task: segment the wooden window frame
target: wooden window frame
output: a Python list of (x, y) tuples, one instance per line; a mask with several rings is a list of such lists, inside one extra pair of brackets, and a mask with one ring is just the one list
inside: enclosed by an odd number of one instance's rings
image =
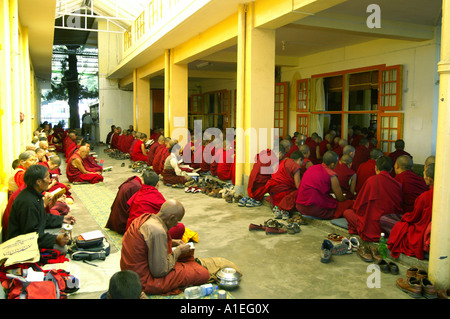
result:
[[(309, 79), (299, 79), (301, 80), (297, 80), (296, 89), (296, 106), (297, 112), (306, 112), (308, 111), (309, 103), (309, 95), (310, 97), (309, 90)], [(300, 91), (303, 92), (302, 97), (307, 96), (303, 99), (300, 98)], [(305, 84), (304, 88), (304, 90), (299, 88)], [(304, 101), (304, 108), (300, 107), (301, 103), (302, 105)]]
[[(297, 114), (296, 125), (296, 132), (298, 132), (306, 136), (309, 136), (309, 114), (301, 113), (303, 114)], [(301, 125), (300, 122), (301, 122), (300, 119), (302, 118), (306, 118), (306, 125)], [(306, 131), (303, 131), (302, 128), (305, 128)]]
[[(377, 140), (380, 148), (382, 151), (382, 143), (387, 141), (388, 145), (387, 151), (382, 152), (386, 155), (395, 151), (395, 148), (390, 147), (395, 141), (399, 139), (403, 139), (403, 121), (404, 113), (379, 112), (377, 120)], [(389, 119), (389, 126), (385, 127), (382, 126), (383, 123), (382, 118), (392, 118), (397, 117), (397, 128), (391, 128)], [(388, 129), (389, 131), (396, 130), (397, 134), (395, 139), (391, 139), (388, 133), (388, 139), (382, 139), (382, 133), (381, 135), (383, 129)]]
[[(274, 99), (274, 128), (280, 128), (280, 136), (285, 137), (287, 134), (287, 127), (288, 105), (288, 96), (289, 82), (279, 82), (275, 84)], [(281, 105), (283, 109), (281, 111), (276, 109), (277, 103), (282, 103)], [(277, 93), (277, 87), (283, 87), (283, 93)], [(281, 120), (283, 125), (275, 125), (277, 120), (279, 124)], [(282, 96), (282, 99), (277, 100), (277, 96)], [(279, 115), (282, 114), (282, 117)]]

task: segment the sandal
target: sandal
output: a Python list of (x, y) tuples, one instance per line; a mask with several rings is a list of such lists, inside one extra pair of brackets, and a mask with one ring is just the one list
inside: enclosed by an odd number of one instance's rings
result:
[(341, 242), (344, 237), (340, 235), (336, 234), (332, 233), (334, 234), (328, 234), (328, 237), (327, 237), (329, 240)]

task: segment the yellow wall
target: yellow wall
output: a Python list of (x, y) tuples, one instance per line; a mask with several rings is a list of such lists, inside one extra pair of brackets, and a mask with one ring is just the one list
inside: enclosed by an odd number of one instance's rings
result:
[[(28, 43), (28, 29), (21, 26), (19, 19), (17, 1), (0, 0), (0, 69), (5, 71), (0, 74), (0, 130), (1, 134), (0, 145), (0, 218), (7, 203), (7, 183), (12, 170), (11, 164), (25, 148), (26, 144), (30, 142), (33, 131), (39, 123), (38, 114), (38, 109), (40, 105), (40, 97), (39, 86), (36, 82), (35, 73), (30, 58)], [(21, 111), (25, 116), (23, 122), (19, 121)]]

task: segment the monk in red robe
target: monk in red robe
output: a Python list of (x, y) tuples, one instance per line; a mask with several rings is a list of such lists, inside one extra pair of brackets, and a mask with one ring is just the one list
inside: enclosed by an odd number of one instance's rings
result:
[(312, 161), (310, 159), (311, 153), (309, 148), (310, 147), (305, 144), (299, 146), (299, 150), (303, 155), (304, 158), (302, 163), (300, 172), (302, 177), (308, 168), (314, 165)]
[[(390, 158), (393, 164), (395, 164), (396, 161), (399, 156), (406, 155), (413, 159), (412, 155), (404, 150), (405, 146), (405, 142), (402, 140), (400, 139), (395, 142), (394, 146), (396, 150), (388, 155)], [(395, 170), (392, 170), (391, 175), (391, 176), (395, 177)]]
[(210, 172), (212, 159), (214, 158), (215, 152), (214, 144), (213, 143), (205, 140), (202, 149), (202, 161), (200, 165), (200, 172), (202, 173), (206, 173)]
[(65, 194), (64, 192), (65, 197), (73, 199), (72, 195), (70, 191), (70, 187), (65, 184), (60, 182), (59, 179), (59, 175), (61, 175), (61, 171), (59, 167), (60, 167), (61, 161), (60, 157), (58, 155), (54, 155), (49, 158), (49, 161), (45, 162), (43, 162), (37, 163), (44, 166), (48, 168), (50, 176), (52, 180), (51, 186), (48, 190), (48, 192), (52, 192), (57, 189), (60, 188), (64, 188), (65, 190)]
[(165, 138), (164, 144), (159, 145), (155, 152), (155, 156), (152, 163), (153, 170), (158, 174), (161, 174), (162, 170), (162, 168), (160, 167), (162, 160), (162, 159), (166, 154), (167, 149), (171, 140), (170, 138)]
[(262, 151), (256, 155), (255, 162), (249, 177), (247, 191), (249, 197), (257, 201), (261, 201), (266, 193), (266, 184), (270, 179), (272, 175), (274, 170), (274, 166), (278, 166), (278, 160), (284, 153), (284, 149), (280, 149), (279, 156), (277, 157), (272, 150), (268, 149)]
[(114, 133), (111, 139), (111, 149), (118, 149), (118, 141), (120, 136), (122, 132), (122, 131), (121, 127), (117, 127), (114, 129)]
[(115, 131), (115, 127), (116, 129), (115, 125), (111, 125), (111, 131), (107, 134), (106, 143), (108, 145), (110, 145), (112, 137)]
[(333, 150), (338, 156), (340, 158), (342, 157), (344, 153), (343, 154), (344, 147), (348, 145), (348, 143), (346, 139), (339, 139), (338, 143), (334, 146)]
[(310, 159), (313, 163), (314, 164), (318, 164), (319, 162), (318, 158), (317, 157), (317, 151), (316, 151), (318, 144), (318, 137), (317, 133), (313, 133), (312, 135), (305, 140), (305, 145), (307, 145), (309, 147), (310, 151)]
[(278, 169), (272, 176), (266, 185), (267, 191), (270, 195), (272, 207), (278, 206), (279, 209), (287, 212), (291, 212), (295, 210), (295, 200), (297, 195), (297, 191), (301, 180), (300, 173), (300, 169), (303, 159), (303, 155), (299, 150), (291, 154), (291, 158), (284, 159), (279, 164)]
[(65, 154), (66, 158), (69, 158), (71, 153), (72, 154), (73, 154), (73, 150), (76, 146), (76, 139), (77, 137), (75, 133), (73, 132), (72, 132), (68, 134), (68, 138), (66, 139), (65, 146), (64, 151), (65, 149)]
[(352, 159), (348, 154), (342, 156), (336, 166), (333, 170), (337, 173), (338, 180), (341, 187), (343, 193), (347, 199), (353, 199), (355, 192), (357, 177), (355, 172), (351, 169)]
[(127, 223), (129, 216), (129, 209), (128, 200), (137, 192), (141, 189), (142, 185), (142, 179), (137, 176), (132, 176), (119, 186), (118, 192), (112, 205), (110, 214), (109, 218), (105, 227), (115, 231), (120, 234), (124, 234), (126, 230)]
[(77, 136), (74, 144), (70, 144), (68, 148), (65, 153), (66, 157), (66, 163), (67, 163), (69, 159), (73, 154), (79, 150), (83, 141), (83, 137), (81, 136)]
[(83, 159), (87, 157), (89, 152), (88, 148), (85, 146), (81, 146), (78, 152), (72, 155), (67, 164), (66, 170), (66, 174), (69, 182), (85, 182), (93, 184), (103, 181), (103, 177), (100, 172), (96, 172), (88, 171), (83, 164)]
[(368, 178), (376, 174), (375, 171), (376, 161), (379, 157), (383, 156), (383, 152), (379, 149), (374, 149), (370, 151), (370, 159), (360, 165), (356, 173), (357, 175), (356, 187), (355, 189), (356, 193), (359, 193), (365, 182)]
[(172, 239), (168, 231), (183, 219), (185, 212), (182, 204), (174, 200), (169, 200), (163, 204), (158, 214), (143, 214), (134, 221), (124, 235), (120, 263), (121, 270), (132, 270), (139, 275), (145, 294), (181, 294), (181, 289), (192, 285), (196, 286), (206, 283), (210, 276), (208, 270), (195, 261), (193, 253), (189, 246), (180, 240)]
[[(151, 145), (147, 153), (147, 159), (146, 161), (149, 166), (152, 166), (156, 151), (157, 150), (159, 146), (164, 144), (165, 137), (163, 135), (159, 135), (158, 139)], [(137, 138), (136, 141), (138, 140)]]
[(35, 151), (24, 151), (19, 156), (19, 165), (15, 169), (13, 173), (10, 177), (8, 182), (8, 186), (9, 196), (12, 194), (23, 185), (25, 184), (23, 178), (27, 168), (38, 163)]
[(404, 212), (408, 212), (413, 210), (415, 201), (418, 196), (429, 189), (425, 182), (423, 177), (422, 178), (412, 171), (413, 163), (412, 159), (408, 155), (403, 155), (398, 157), (396, 162), (394, 168), (396, 174), (395, 179), (402, 184), (403, 200), (402, 204)]
[(324, 139), (319, 144), (319, 153), (317, 154), (317, 158), (320, 159), (322, 159), (325, 153), (326, 152), (332, 150), (332, 146), (333, 137), (330, 133), (326, 134)]
[[(345, 208), (351, 205), (351, 201), (346, 199), (342, 192), (337, 175), (333, 170), (338, 163), (338, 157), (336, 153), (329, 151), (324, 154), (322, 163), (314, 165), (307, 170), (303, 176), (298, 192), (296, 200), (296, 208), (301, 214), (321, 219), (331, 219), (339, 217)], [(331, 193), (334, 193), (336, 198), (331, 197)]]
[[(219, 179), (223, 181), (227, 181), (232, 180), (233, 176), (233, 166), (235, 165), (234, 160), (234, 148), (224, 145), (224, 149), (223, 147), (221, 154), (220, 152), (217, 168), (217, 175)], [(223, 143), (226, 144), (226, 142)]]
[(388, 248), (391, 252), (391, 257), (398, 258), (401, 253), (422, 260), (424, 259), (424, 251), (426, 251), (425, 242), (426, 233), (431, 224), (432, 213), (433, 195), (434, 169), (434, 164), (430, 164), (424, 172), (424, 180), (429, 189), (418, 197), (415, 202), (414, 207), (411, 211), (407, 212), (402, 216), (400, 221), (396, 222), (390, 232), (388, 231), (389, 236), (388, 243)]
[(145, 133), (141, 133), (140, 137), (136, 142), (133, 148), (132, 154), (131, 155), (131, 159), (134, 161), (141, 161), (146, 162), (148, 157), (147, 150), (145, 144), (147, 140), (147, 136)]
[(365, 138), (361, 138), (360, 140), (360, 144), (359, 146), (355, 148), (355, 153), (353, 157), (352, 167), (351, 167), (353, 171), (357, 172), (358, 169), (361, 164), (368, 161), (370, 158), (369, 141)]
[(135, 136), (132, 131), (129, 131), (129, 134), (125, 137), (122, 145), (123, 151), (123, 153), (127, 153), (131, 154), (132, 152), (132, 150), (130, 151), (131, 146), (135, 140)]
[(382, 230), (380, 224), (380, 219), (383, 215), (396, 214), (403, 214), (402, 203), (402, 197), (401, 184), (391, 177), (389, 173), (392, 168), (392, 163), (388, 156), (382, 156), (376, 160), (376, 174), (367, 179), (356, 199), (352, 208), (345, 211), (344, 216), (347, 221), (350, 234), (358, 234), (362, 240), (371, 242), (378, 241)]

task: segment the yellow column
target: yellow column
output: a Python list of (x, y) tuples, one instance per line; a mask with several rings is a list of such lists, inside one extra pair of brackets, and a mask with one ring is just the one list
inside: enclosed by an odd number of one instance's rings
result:
[(164, 135), (166, 136), (170, 136), (170, 55), (171, 51), (167, 48), (165, 51), (165, 58), (164, 81)]
[(251, 172), (254, 156), (263, 149), (271, 148), (272, 129), (274, 124), (274, 97), (275, 75), (275, 30), (258, 29), (254, 27), (254, 3), (249, 3), (247, 8), (246, 23), (245, 67), (244, 76), (245, 85), (244, 92), (244, 110), (245, 150), (244, 181), (246, 182)]
[(449, 200), (450, 194), (450, 166), (449, 162), (450, 154), (450, 149), (448, 145), (450, 133), (450, 112), (449, 108), (450, 94), (450, 0), (443, 0), (442, 5), (441, 55), (441, 60), (438, 64), (438, 73), (440, 74), (439, 91), (439, 102), (435, 173), (432, 220), (429, 266), (429, 276), (437, 288), (446, 288), (450, 287), (450, 204)]
[(150, 117), (150, 82), (149, 78), (140, 78), (137, 70), (134, 70), (134, 79), (133, 83), (134, 97), (134, 125), (137, 131), (147, 134), (148, 138), (150, 135), (150, 128), (151, 124)]
[[(174, 64), (174, 55), (172, 50), (170, 50), (169, 59), (168, 82), (166, 82), (169, 86), (164, 88), (168, 94), (168, 114), (165, 114), (165, 123), (167, 118), (169, 122), (169, 129), (166, 135), (178, 140), (181, 146), (185, 145), (188, 141), (184, 138), (187, 137), (186, 131), (188, 127), (188, 68), (187, 64)], [(183, 133), (184, 137), (178, 135)]]
[(21, 138), (20, 121), (21, 93), (20, 89), (22, 85), (20, 82), (20, 62), (19, 39), (19, 29), (18, 6), (18, 0), (11, 0), (9, 10), (10, 35), (11, 65), (11, 102), (12, 122), (13, 152), (17, 157), (25, 147)]

